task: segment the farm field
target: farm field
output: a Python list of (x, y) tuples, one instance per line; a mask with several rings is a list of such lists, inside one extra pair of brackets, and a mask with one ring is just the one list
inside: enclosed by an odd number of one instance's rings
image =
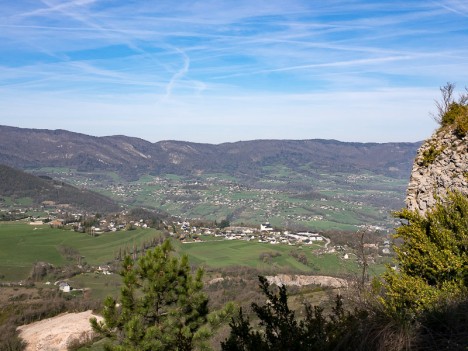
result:
[[(304, 246), (300, 247), (284, 245), (274, 245), (263, 243), (234, 240), (224, 240), (222, 241), (210, 241), (198, 243), (186, 243), (174, 242), (177, 253), (187, 255), (191, 264), (212, 269), (220, 269), (235, 266), (254, 268), (266, 274), (286, 273), (318, 275), (326, 275), (348, 277), (353, 277), (361, 270), (354, 259), (345, 260), (341, 259), (342, 254), (334, 253), (318, 254), (317, 246)], [(380, 274), (384, 269), (388, 260), (384, 259), (378, 263), (369, 265), (369, 275), (374, 276)], [(307, 265), (300, 262), (291, 255), (293, 251), (304, 254), (307, 259)], [(266, 256), (270, 256), (266, 261), (262, 258)]]
[[(92, 237), (86, 234), (51, 228), (47, 226), (32, 226), (25, 223), (16, 222), (0, 224), (0, 281), (17, 281), (27, 278), (33, 264), (37, 262), (46, 262), (60, 266), (78, 263), (67, 260), (63, 252), (63, 247), (71, 248), (77, 251), (88, 264), (95, 266), (113, 261), (119, 249), (130, 248), (135, 244), (138, 248), (141, 243), (162, 234), (153, 229), (141, 229), (102, 234), (96, 237)], [(330, 275), (337, 276), (351, 276), (360, 270), (354, 259), (342, 260), (340, 254), (318, 254), (318, 246), (305, 246), (300, 247), (234, 240), (209, 240), (199, 243), (183, 243), (172, 240), (177, 255), (187, 254), (191, 265), (204, 267), (214, 270), (237, 266), (247, 267), (271, 274), (280, 272), (291, 273)], [(370, 274), (374, 275), (383, 270), (384, 265), (380, 263), (370, 267)], [(305, 265), (291, 255), (293, 251), (304, 255), (307, 260)], [(93, 276), (83, 280), (93, 281)]]
[(106, 233), (96, 237), (92, 237), (86, 234), (65, 230), (51, 228), (47, 225), (33, 226), (23, 222), (0, 223), (0, 281), (20, 280), (26, 278), (33, 264), (40, 261), (59, 266), (77, 262), (68, 262), (61, 252), (61, 248), (69, 247), (78, 251), (86, 262), (91, 265), (105, 264), (113, 259), (120, 248), (131, 247), (135, 245), (139, 246), (143, 241), (149, 240), (161, 234), (153, 229), (140, 229), (111, 233)]

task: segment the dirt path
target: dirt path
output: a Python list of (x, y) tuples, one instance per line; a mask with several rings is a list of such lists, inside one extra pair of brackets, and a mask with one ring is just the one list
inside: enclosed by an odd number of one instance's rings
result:
[(96, 317), (99, 321), (103, 318), (92, 314), (91, 310), (79, 313), (70, 313), (62, 314), (58, 316), (18, 327), (21, 336), (28, 344), (26, 351), (67, 351), (67, 345), (74, 340), (86, 337), (87, 335), (91, 335), (92, 332), (89, 320), (92, 317)]

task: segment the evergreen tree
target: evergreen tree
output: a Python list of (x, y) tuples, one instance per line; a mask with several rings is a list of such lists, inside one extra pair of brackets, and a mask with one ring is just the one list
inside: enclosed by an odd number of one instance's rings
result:
[(267, 299), (267, 303), (261, 306), (252, 302), (252, 309), (259, 319), (258, 326), (252, 325), (248, 317), (246, 317), (241, 308), (237, 317), (232, 319), (230, 325), (231, 331), (229, 336), (221, 345), (223, 351), (288, 351), (299, 350), (320, 351), (346, 349), (340, 345), (349, 331), (357, 326), (358, 319), (366, 317), (356, 313), (352, 314), (344, 310), (341, 296), (337, 296), (336, 304), (328, 318), (324, 315), (322, 307), (305, 304), (305, 317), (300, 319), (295, 317), (295, 312), (289, 308), (286, 286), (279, 287), (278, 294), (273, 293), (265, 277), (259, 276), (261, 290)]
[(397, 229), (395, 237), (403, 240), (403, 244), (395, 249), (400, 270), (396, 271), (389, 269), (384, 276), (384, 294), (382, 301), (388, 310), (399, 313), (403, 312), (412, 315), (431, 306), (435, 303), (444, 299), (448, 299), (467, 291), (468, 287), (468, 199), (462, 193), (450, 193), (444, 201), (438, 199), (436, 206), (424, 215), (417, 212), (405, 209), (397, 213), (397, 217), (407, 222)]
[(124, 257), (122, 273), (123, 283), (119, 302), (110, 296), (105, 300), (103, 314), (104, 322), (98, 322), (92, 318), (91, 323), (94, 330), (103, 336), (110, 337), (114, 341), (106, 345), (106, 350), (123, 351), (192, 350), (204, 347), (204, 341), (211, 336), (207, 323), (208, 319), (208, 299), (202, 291), (202, 270), (200, 269), (192, 276), (186, 255), (179, 259), (170, 255), (172, 248), (169, 241), (165, 241), (162, 245), (148, 251), (135, 262), (128, 256)]

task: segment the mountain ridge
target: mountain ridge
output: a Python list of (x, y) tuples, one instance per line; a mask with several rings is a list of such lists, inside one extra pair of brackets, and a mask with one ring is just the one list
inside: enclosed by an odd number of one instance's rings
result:
[(171, 140), (165, 140), (152, 143), (140, 138), (118, 135), (98, 137), (64, 130), (37, 129), (0, 126), (0, 163), (23, 169), (38, 167), (74, 167), (82, 171), (97, 170), (112, 170), (131, 178), (147, 173), (155, 174), (170, 173), (179, 174), (228, 172), (246, 176), (259, 176), (261, 167), (282, 164), (295, 168), (305, 164), (313, 164), (317, 170), (325, 170), (329, 169), (346, 171), (363, 170), (399, 178), (408, 177), (414, 157), (421, 142), (368, 143), (344, 142), (332, 139), (304, 139), (300, 140), (280, 139), (268, 139), (232, 142), (217, 144), (200, 143)]

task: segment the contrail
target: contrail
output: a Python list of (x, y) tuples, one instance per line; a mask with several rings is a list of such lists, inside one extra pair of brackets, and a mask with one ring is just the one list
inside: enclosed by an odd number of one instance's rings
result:
[(182, 68), (173, 75), (170, 80), (166, 87), (166, 93), (163, 99), (163, 101), (167, 101), (170, 97), (172, 93), (173, 88), (176, 82), (187, 73), (190, 65), (190, 59), (186, 54), (185, 52), (178, 48), (176, 48), (176, 51), (182, 55), (184, 60)]

